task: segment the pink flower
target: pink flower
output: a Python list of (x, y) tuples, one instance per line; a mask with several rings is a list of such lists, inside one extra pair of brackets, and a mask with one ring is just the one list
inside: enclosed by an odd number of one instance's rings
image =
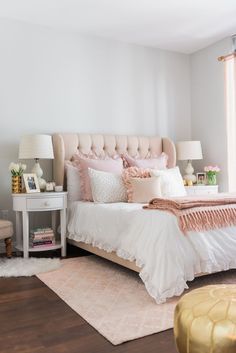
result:
[(212, 172), (216, 173), (220, 172), (220, 168), (216, 165), (217, 166), (213, 166), (209, 165), (209, 166), (204, 167), (204, 171), (208, 173), (208, 172)]

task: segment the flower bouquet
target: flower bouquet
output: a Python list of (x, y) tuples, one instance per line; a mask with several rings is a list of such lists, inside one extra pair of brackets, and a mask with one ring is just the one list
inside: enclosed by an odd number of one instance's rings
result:
[(10, 162), (9, 169), (10, 170), (12, 177), (12, 193), (21, 193), (22, 187), (22, 178), (23, 173), (26, 169), (26, 165), (21, 163), (16, 163), (12, 162), (11, 164)]
[(207, 183), (210, 185), (217, 185), (217, 175), (220, 171), (220, 168), (217, 166), (206, 166), (204, 169), (205, 173), (206, 171), (207, 179)]

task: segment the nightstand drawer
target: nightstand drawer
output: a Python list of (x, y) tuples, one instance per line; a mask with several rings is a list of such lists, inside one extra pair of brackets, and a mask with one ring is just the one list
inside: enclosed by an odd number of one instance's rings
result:
[(59, 197), (61, 198), (33, 198), (27, 199), (27, 210), (36, 210), (57, 209), (62, 209), (63, 207), (63, 198)]
[(218, 192), (218, 185), (197, 185), (199, 186), (193, 185), (195, 186), (186, 186), (185, 189), (187, 193), (187, 195), (208, 195), (217, 194)]

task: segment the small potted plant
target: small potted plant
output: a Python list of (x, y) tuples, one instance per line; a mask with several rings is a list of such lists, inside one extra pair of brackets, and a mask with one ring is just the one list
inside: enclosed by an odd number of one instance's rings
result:
[(16, 163), (12, 162), (11, 164), (10, 162), (9, 169), (10, 170), (12, 177), (12, 193), (21, 193), (22, 187), (22, 175), (26, 168), (26, 165), (21, 163)]
[(210, 185), (217, 185), (217, 175), (220, 171), (220, 168), (217, 166), (206, 166), (204, 169), (205, 173), (206, 171), (207, 179), (207, 183)]

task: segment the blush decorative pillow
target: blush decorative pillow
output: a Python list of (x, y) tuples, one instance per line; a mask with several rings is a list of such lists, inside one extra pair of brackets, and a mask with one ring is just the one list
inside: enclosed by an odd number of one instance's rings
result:
[(69, 161), (65, 163), (66, 173), (67, 188), (68, 196), (68, 201), (77, 201), (81, 200), (81, 192), (80, 190), (81, 186), (80, 175), (78, 167), (73, 164), (74, 163)]
[(161, 190), (160, 178), (158, 177), (151, 177), (147, 178), (132, 178), (130, 179), (131, 189), (129, 202), (138, 203), (147, 203), (154, 198), (158, 197), (158, 198), (162, 197)]
[(131, 178), (149, 178), (151, 177), (149, 169), (145, 169), (136, 167), (130, 167), (123, 170), (122, 176), (127, 193), (128, 198), (128, 202), (132, 202), (132, 192)]
[(107, 172), (99, 171), (94, 169), (88, 168), (88, 171), (92, 193), (93, 201), (99, 203), (105, 203), (126, 202), (127, 198), (126, 189), (124, 183), (120, 174), (115, 174)]
[(155, 169), (167, 169), (168, 155), (163, 152), (160, 156), (156, 158), (138, 159), (131, 157), (128, 155), (123, 155), (122, 157), (124, 161), (124, 164), (128, 166), (129, 167), (148, 168)]
[(81, 193), (82, 199), (87, 201), (91, 201), (93, 200), (92, 195), (89, 177), (88, 172), (88, 168), (112, 173), (121, 175), (123, 170), (123, 162), (121, 158), (115, 159), (104, 159), (106, 160), (96, 159), (82, 158), (78, 157), (78, 159), (73, 162), (78, 165), (80, 173), (81, 187)]
[(187, 194), (184, 186), (182, 177), (179, 170), (179, 167), (174, 167), (176, 168), (172, 168), (164, 170), (151, 170), (150, 172), (151, 176), (155, 176), (160, 177), (160, 178), (162, 197), (166, 198), (171, 197), (186, 196)]

